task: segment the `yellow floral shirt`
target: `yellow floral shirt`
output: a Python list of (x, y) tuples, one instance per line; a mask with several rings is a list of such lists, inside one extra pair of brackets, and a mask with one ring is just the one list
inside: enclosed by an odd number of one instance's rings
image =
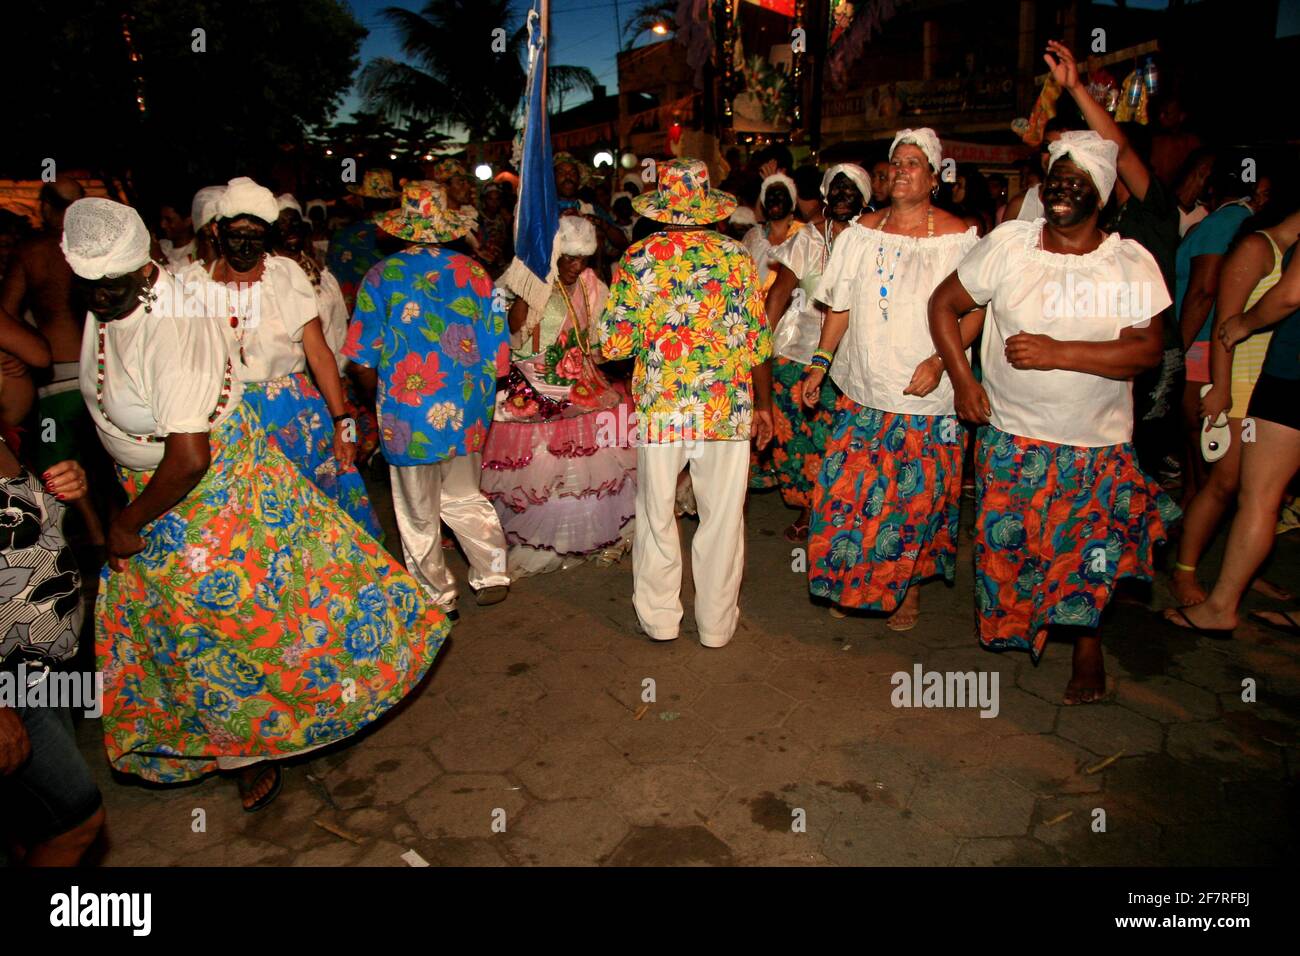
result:
[(629, 247), (614, 270), (608, 305), (600, 323), (603, 355), (608, 359), (635, 358), (633, 389), (637, 404), (637, 439), (647, 443), (711, 440), (749, 440), (753, 411), (751, 368), (771, 356), (771, 336), (766, 324), (763, 296), (754, 260), (741, 244), (712, 230), (659, 232)]

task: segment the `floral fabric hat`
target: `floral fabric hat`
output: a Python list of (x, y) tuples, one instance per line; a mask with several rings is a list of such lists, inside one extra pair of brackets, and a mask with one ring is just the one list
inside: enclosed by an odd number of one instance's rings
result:
[(639, 213), (655, 221), (683, 225), (706, 225), (727, 219), (739, 204), (735, 197), (722, 191), (710, 189), (708, 170), (705, 162), (695, 159), (679, 159), (659, 164), (656, 191), (643, 193), (632, 200), (633, 207)]
[(458, 160), (450, 158), (444, 158), (437, 161), (432, 168), (432, 180), (444, 185), (457, 175), (469, 178), (469, 173), (465, 166)]
[(353, 194), (368, 198), (396, 198), (400, 192), (394, 187), (393, 176), (390, 170), (383, 168), (372, 168), (364, 173), (362, 183), (350, 185), (346, 188)]
[(373, 221), (385, 232), (404, 240), (420, 243), (445, 243), (467, 235), (475, 228), (476, 218), (471, 210), (449, 210), (444, 187), (438, 183), (426, 180), (414, 180), (404, 183), (401, 203), (397, 209), (376, 216)]

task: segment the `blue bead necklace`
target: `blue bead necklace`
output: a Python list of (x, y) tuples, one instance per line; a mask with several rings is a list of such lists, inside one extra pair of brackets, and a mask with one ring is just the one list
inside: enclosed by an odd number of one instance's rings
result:
[[(895, 251), (895, 258), (891, 264), (891, 270), (887, 278), (884, 274), (886, 256), (882, 241), (879, 245), (876, 259), (877, 275), (880, 282), (878, 305), (882, 314), (882, 320), (887, 322), (889, 318), (889, 306), (888, 301), (889, 287), (892, 283), (902, 251), (901, 247)], [(927, 238), (934, 238), (934, 224), (933, 207), (927, 207)], [(883, 233), (890, 216), (892, 209), (885, 212), (878, 229)]]

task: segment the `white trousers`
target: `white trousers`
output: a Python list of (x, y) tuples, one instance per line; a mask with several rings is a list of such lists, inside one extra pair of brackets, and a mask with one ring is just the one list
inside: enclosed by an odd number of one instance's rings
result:
[(393, 501), (408, 571), (423, 586), (430, 597), (445, 609), (454, 609), (457, 597), (456, 583), (445, 563), (442, 546), (441, 521), (447, 524), (463, 548), (470, 564), (469, 583), (473, 589), (509, 584), (506, 540), (495, 508), (480, 490), (481, 453), (472, 453), (429, 465), (390, 466)]
[(680, 593), (682, 569), (681, 543), (675, 513), (678, 474), (688, 463), (700, 520), (691, 548), (695, 598), (695, 616), (701, 643), (713, 647), (723, 646), (732, 638), (739, 616), (737, 603), (744, 562), (743, 510), (747, 488), (750, 450), (749, 441), (704, 441), (688, 446), (682, 443), (644, 445), (638, 448), (637, 526), (633, 544), (634, 605), (643, 630), (655, 640), (676, 639), (683, 612)]

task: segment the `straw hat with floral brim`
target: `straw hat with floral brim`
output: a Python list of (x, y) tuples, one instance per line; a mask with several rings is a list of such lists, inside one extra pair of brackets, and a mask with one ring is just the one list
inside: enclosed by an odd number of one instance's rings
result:
[(360, 184), (352, 184), (347, 187), (348, 192), (366, 198), (394, 198), (401, 194), (394, 186), (392, 171), (385, 168), (377, 167), (366, 171)]
[(468, 235), (476, 227), (476, 217), (472, 210), (449, 210), (445, 189), (441, 184), (427, 180), (407, 181), (403, 186), (401, 202), (397, 209), (376, 216), (373, 221), (385, 232), (403, 240), (420, 243), (446, 243)]
[(632, 199), (633, 208), (640, 214), (655, 221), (681, 225), (706, 225), (726, 220), (737, 207), (738, 201), (731, 194), (709, 188), (708, 166), (702, 161), (694, 159), (679, 159), (658, 164), (656, 191), (643, 193)]

